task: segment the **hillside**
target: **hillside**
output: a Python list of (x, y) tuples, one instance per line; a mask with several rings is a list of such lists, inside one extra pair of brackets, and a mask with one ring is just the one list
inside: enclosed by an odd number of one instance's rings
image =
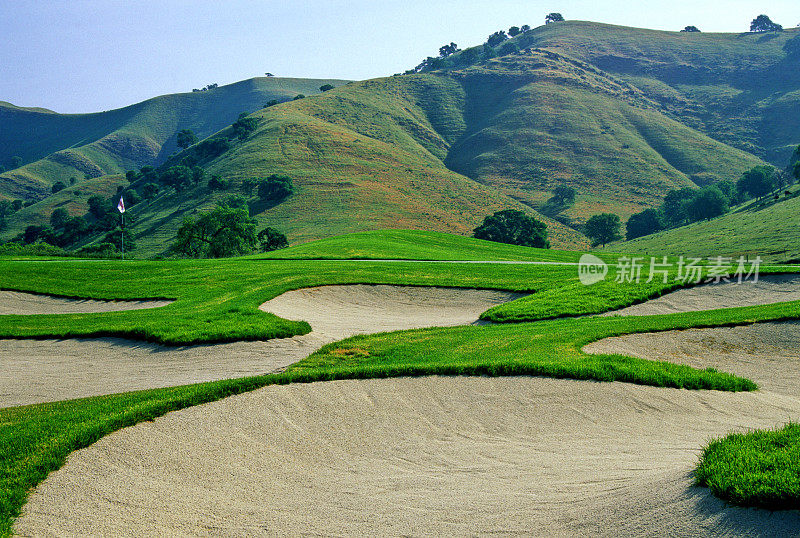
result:
[(285, 102), (300, 93), (308, 95), (318, 93), (321, 84), (341, 85), (347, 81), (303, 79), (255, 78), (205, 91), (165, 95), (120, 109), (92, 114), (59, 114), (43, 109), (19, 107), (0, 101), (0, 163), (6, 163), (13, 155), (22, 158), (23, 166), (0, 174), (0, 197), (30, 199), (39, 199), (49, 194), (51, 185), (57, 181), (67, 182), (71, 176), (81, 180), (87, 177), (97, 177), (147, 165), (158, 165), (176, 150), (176, 132), (181, 129), (193, 129), (201, 139), (232, 123), (241, 111), (253, 112), (274, 99)]
[(770, 200), (762, 203), (752, 202), (737, 210), (714, 219), (700, 222), (642, 237), (633, 240), (614, 243), (605, 248), (609, 251), (618, 252), (706, 257), (726, 256), (731, 257), (747, 256), (751, 258), (757, 255), (770, 262), (781, 262), (800, 259), (800, 236), (797, 229), (800, 212), (800, 199), (797, 188), (793, 188), (794, 197), (774, 203)]
[[(800, 30), (792, 28), (780, 33), (704, 33), (668, 32), (581, 21), (569, 21), (537, 27), (508, 42), (521, 49), (529, 47), (542, 48), (585, 62), (634, 86), (670, 116), (720, 141), (751, 153), (778, 166), (784, 166), (793, 148), (800, 142), (800, 116), (796, 112), (800, 104), (800, 45)], [(460, 53), (447, 60), (449, 65), (457, 66), (465, 62)], [(795, 47), (787, 47), (787, 43), (793, 40)]]
[[(110, 148), (123, 132), (127, 151), (170, 165), (197, 158), (196, 147), (174, 155), (176, 130), (189, 126), (182, 118), (226, 118), (215, 125), (209, 119), (194, 129), (201, 135), (232, 137), (232, 148), (216, 158), (200, 159), (208, 177), (215, 173), (230, 181), (229, 191), (211, 191), (205, 184), (177, 193), (169, 189), (150, 202), (136, 206), (136, 230), (142, 255), (163, 252), (184, 218), (238, 191), (242, 180), (283, 173), (294, 178), (296, 193), (276, 206), (261, 204), (251, 195), (248, 205), (261, 226), (277, 226), (295, 244), (334, 235), (385, 228), (429, 230), (467, 235), (488, 214), (500, 208), (520, 208), (547, 222), (553, 247), (584, 248), (588, 243), (579, 230), (589, 216), (604, 211), (616, 212), (623, 218), (659, 203), (668, 189), (737, 179), (744, 170), (768, 160), (784, 166), (784, 153), (800, 142), (800, 115), (786, 113), (800, 105), (800, 78), (783, 46), (800, 35), (795, 29), (781, 34), (684, 34), (569, 21), (536, 28), (491, 50), (477, 46), (444, 59), (437, 70), (351, 83), (319, 95), (266, 108), (241, 106), (256, 87), (264, 93), (280, 79), (257, 79), (207, 92), (167, 96), (101, 115), (105, 121), (116, 121), (110, 134), (88, 134), (77, 150), (65, 150), (1, 176), (19, 190), (37, 184), (40, 193), (50, 184), (42, 178), (64, 177), (65, 152), (73, 171), (91, 159), (95, 175), (118, 172), (136, 164)], [(7, 239), (33, 221), (45, 222), (55, 203), (46, 199), (13, 216), (2, 238)], [(242, 110), (255, 110), (256, 130), (243, 141), (234, 140), (229, 125)], [(577, 190), (575, 205), (554, 208), (546, 202), (558, 185), (569, 185)], [(38, 122), (59, 114), (2, 108), (11, 114), (36, 116)], [(175, 103), (214, 101), (189, 114)], [(143, 126), (162, 137), (158, 151), (148, 141)], [(134, 118), (121, 117), (148, 103), (148, 112)], [(235, 86), (243, 97), (211, 97), (214, 92), (232, 92)], [(70, 130), (65, 128), (58, 136), (65, 141)], [(250, 103), (264, 102), (263, 93)]]

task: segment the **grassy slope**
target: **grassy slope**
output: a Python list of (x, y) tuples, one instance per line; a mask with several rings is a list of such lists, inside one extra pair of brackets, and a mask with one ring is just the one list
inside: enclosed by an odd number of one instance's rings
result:
[[(241, 179), (284, 172), (296, 178), (297, 194), (273, 208), (250, 204), (261, 225), (274, 226), (286, 232), (292, 242), (379, 228), (415, 228), (466, 234), (488, 213), (508, 206), (532, 211), (560, 181), (578, 187), (578, 203), (565, 214), (578, 222), (599, 210), (613, 210), (627, 215), (657, 201), (667, 188), (692, 184), (686, 174), (700, 173), (715, 178), (731, 177), (760, 161), (669, 119), (630, 85), (611, 79), (594, 68), (553, 53), (537, 53), (522, 57), (500, 58), (485, 65), (444, 74), (412, 75), (354, 83), (321, 95), (256, 112), (261, 122), (254, 135), (208, 165), (208, 171), (228, 177), (236, 186)], [(137, 230), (143, 252), (155, 252), (171, 239), (185, 212), (207, 207), (224, 194), (212, 194), (204, 187), (177, 197), (164, 197), (147, 210)], [(565, 225), (538, 215), (547, 221), (554, 247), (586, 248), (584, 236)]]
[(579, 21), (541, 26), (517, 39), (522, 47), (544, 47), (590, 63), (607, 72), (621, 76), (663, 107), (669, 114), (721, 141), (748, 151), (781, 167), (785, 165), (791, 151), (800, 141), (800, 118), (795, 112), (800, 104), (800, 72), (796, 69), (797, 58), (788, 58), (783, 48), (787, 41), (800, 35), (800, 31), (789, 27), (782, 34), (666, 32)]
[(241, 111), (255, 111), (272, 99), (287, 100), (299, 93), (310, 94), (319, 93), (319, 86), (326, 83), (341, 85), (346, 81), (335, 80), (255, 78), (203, 92), (165, 95), (120, 109), (92, 114), (57, 114), (50, 111), (21, 108), (0, 102), (0, 162), (14, 155), (22, 157), (25, 164), (20, 168), (0, 174), (0, 196), (23, 198), (37, 198), (49, 193), (49, 186), (59, 180), (66, 181), (72, 176), (82, 180), (87, 173), (93, 177), (159, 163), (176, 148), (175, 135), (179, 129), (191, 128), (202, 138), (233, 122)]
[(578, 192), (577, 204), (562, 213), (578, 225), (597, 212), (610, 211), (626, 216), (659, 202), (667, 189), (695, 185), (689, 178), (700, 175), (710, 181), (737, 177), (744, 170), (761, 162), (753, 156), (725, 145), (664, 115), (656, 104), (635, 88), (588, 65), (551, 52), (535, 51), (530, 54), (500, 58), (481, 65), (453, 72), (452, 76), (462, 80), (469, 96), (471, 121), (464, 135), (450, 151), (447, 162), (453, 169), (493, 186), (536, 207), (546, 200), (555, 186), (562, 184), (573, 186)]
[(797, 232), (797, 217), (800, 212), (800, 196), (791, 199), (764, 205), (748, 206), (709, 221), (700, 222), (608, 246), (608, 250), (652, 254), (657, 253), (703, 257), (716, 256), (751, 256), (760, 255), (764, 260), (780, 262), (800, 256), (800, 236)]
[(293, 246), (287, 249), (275, 251), (258, 256), (259, 258), (276, 259), (393, 259), (416, 260), (473, 260), (559, 262), (576, 263), (580, 255), (578, 252), (549, 249), (539, 249), (498, 243), (438, 232), (414, 230), (377, 230), (332, 237)]

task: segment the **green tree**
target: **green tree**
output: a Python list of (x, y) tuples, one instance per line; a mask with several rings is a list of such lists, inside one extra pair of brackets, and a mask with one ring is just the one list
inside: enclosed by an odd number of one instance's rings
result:
[(523, 24), (521, 28), (521, 32), (524, 33), (530, 31), (531, 29), (530, 25), (526, 24)]
[(298, 100), (302, 99), (306, 97), (304, 94), (298, 94), (293, 97), (293, 100)]
[(629, 240), (655, 233), (663, 229), (664, 226), (662, 214), (656, 209), (650, 208), (631, 216), (626, 223), (626, 239)]
[(576, 192), (574, 188), (563, 185), (558, 185), (553, 191), (553, 196), (551, 199), (553, 202), (561, 206), (571, 206), (575, 201)]
[(100, 219), (110, 212), (110, 205), (106, 199), (98, 195), (92, 195), (87, 201), (89, 212), (89, 214), (96, 219)]
[(584, 227), (585, 233), (592, 241), (592, 246), (596, 246), (600, 245), (604, 246), (608, 243), (621, 238), (620, 231), (620, 219), (618, 215), (609, 213), (604, 213), (595, 215), (588, 219)]
[(220, 205), (210, 211), (204, 212), (198, 218), (186, 217), (178, 231), (176, 239), (170, 249), (175, 253), (182, 256), (196, 258), (217, 258), (241, 255), (252, 253), (256, 248), (257, 242), (255, 221), (251, 219), (245, 210), (232, 208)]
[(707, 220), (721, 215), (727, 212), (729, 208), (729, 200), (718, 187), (712, 185), (704, 187), (698, 191), (694, 197), (687, 203), (686, 208), (687, 215), (691, 221)]
[(450, 56), (458, 51), (458, 47), (456, 43), (452, 42), (448, 45), (444, 45), (439, 48), (439, 54), (441, 58), (445, 58)]
[(499, 52), (500, 56), (505, 56), (514, 54), (519, 53), (520, 49), (519, 45), (515, 42), (506, 42), (500, 47)]
[(118, 228), (105, 235), (102, 241), (104, 243), (108, 243), (113, 245), (118, 252), (122, 250), (123, 240), (124, 238), (124, 248), (126, 253), (135, 250), (137, 246), (132, 234), (126, 232), (123, 239), (123, 234), (122, 229)]
[(192, 181), (196, 184), (194, 185), (199, 185), (203, 180), (205, 176), (205, 171), (202, 167), (196, 166), (191, 167), (192, 175)]
[(70, 216), (67, 210), (63, 208), (58, 208), (52, 212), (49, 220), (51, 225), (53, 229), (57, 231), (62, 230), (67, 221), (69, 220)]
[(690, 25), (691, 26), (686, 26), (681, 32), (695, 33), (699, 33), (700, 31), (696, 26)]
[(185, 149), (197, 143), (199, 139), (191, 129), (182, 129), (177, 134), (177, 145), (182, 148)]
[(67, 187), (66, 186), (62, 181), (57, 181), (57, 182), (53, 184), (51, 188), (51, 192), (54, 194), (63, 190)]
[(782, 25), (775, 23), (766, 15), (763, 14), (758, 16), (751, 22), (750, 29), (751, 32), (781, 32), (783, 29)]
[(255, 117), (249, 117), (248, 112), (242, 112), (239, 116), (236, 122), (232, 123), (233, 132), (238, 139), (242, 141), (246, 139), (257, 127), (259, 120)]
[(522, 32), (519, 27), (515, 26), (511, 26), (508, 31), (508, 35), (513, 38), (522, 33)]
[(177, 191), (181, 191), (187, 187), (190, 186), (193, 181), (193, 170), (186, 166), (179, 165), (177, 166), (173, 166), (167, 169), (161, 174), (160, 179), (162, 184), (173, 187)]
[[(126, 180), (130, 183), (132, 183), (136, 181), (140, 176), (140, 174), (133, 170), (129, 170), (127, 171), (126, 172)], [(73, 183), (75, 182), (70, 182)]]
[(141, 187), (142, 196), (149, 201), (153, 200), (158, 194), (160, 189), (156, 183), (147, 183)]
[(5, 218), (12, 215), (15, 211), (12, 202), (8, 200), (0, 200), (0, 218)]
[(549, 242), (547, 238), (547, 225), (518, 210), (509, 210), (496, 211), (493, 215), (486, 217), (481, 225), (474, 229), (474, 237), (480, 239), (503, 243), (540, 248), (549, 248)]
[(725, 196), (728, 199), (730, 207), (736, 205), (744, 201), (738, 191), (734, 182), (729, 180), (724, 180), (718, 182), (714, 184)]
[(563, 16), (559, 13), (549, 13), (545, 18), (545, 24), (549, 24), (555, 22), (562, 22), (565, 20)]
[(770, 166), (763, 165), (757, 166), (745, 172), (737, 182), (737, 190), (750, 196), (758, 199), (772, 191), (775, 185), (775, 169)]
[(486, 44), (491, 47), (494, 47), (502, 43), (508, 39), (507, 33), (503, 30), (495, 32), (488, 37)]
[(229, 182), (218, 175), (212, 175), (211, 179), (208, 182), (208, 187), (213, 191), (217, 191), (226, 190), (229, 186)]
[(267, 227), (259, 232), (257, 236), (261, 251), (264, 252), (272, 251), (288, 247), (288, 242), (285, 235), (275, 228)]
[(262, 107), (264, 108), (268, 108), (279, 104), (279, 101), (275, 99), (273, 99), (269, 101)]
[(273, 174), (264, 180), (258, 183), (258, 195), (261, 200), (269, 202), (278, 202), (289, 196), (294, 192), (293, 180), (287, 176), (277, 175)]
[(244, 179), (240, 185), (240, 190), (244, 195), (248, 197), (252, 196), (253, 191), (258, 184), (258, 180), (255, 178), (247, 178), (249, 179)]
[(11, 202), (12, 203), (12, 207), (15, 212), (20, 210), (23, 206), (23, 201), (19, 199), (16, 199)]
[(668, 191), (662, 204), (661, 208), (666, 222), (672, 226), (681, 226), (688, 218), (686, 211), (686, 203), (695, 196), (695, 189), (689, 187), (685, 187), (680, 189)]
[(325, 84), (321, 86), (320, 85), (319, 90), (322, 92), (326, 92), (330, 90), (334, 89), (334, 86), (330, 84)]
[(221, 137), (217, 137), (204, 140), (197, 145), (197, 153), (201, 158), (208, 159), (213, 159), (226, 152), (230, 149), (230, 143), (227, 138)]

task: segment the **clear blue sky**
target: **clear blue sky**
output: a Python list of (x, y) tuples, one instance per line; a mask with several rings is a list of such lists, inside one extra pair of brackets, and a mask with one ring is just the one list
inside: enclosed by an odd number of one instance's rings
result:
[(0, 4), (0, 99), (21, 106), (41, 106), (61, 112), (88, 112), (116, 108), (162, 94), (186, 91), (213, 82), (225, 84), (271, 72), (278, 76), (360, 79), (389, 75), (412, 67), (427, 55), (436, 55), (439, 46), (453, 40), (462, 47), (480, 44), (493, 31), (523, 24), (539, 26), (548, 12), (560, 12), (567, 18), (676, 31), (691, 23), (704, 31), (742, 32), (748, 30), (750, 21), (761, 12), (789, 28), (800, 24), (800, 0), (745, 1), (741, 0), (604, 1), (600, 0), (457, 1), (445, 0), (223, 0), (208, 2), (201, 0), (3, 0)]

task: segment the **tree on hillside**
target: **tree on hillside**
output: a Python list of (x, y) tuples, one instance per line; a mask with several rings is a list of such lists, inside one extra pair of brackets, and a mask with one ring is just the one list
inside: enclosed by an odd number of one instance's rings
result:
[(714, 184), (725, 196), (728, 200), (730, 206), (737, 205), (745, 200), (738, 191), (734, 182), (729, 180), (723, 180)]
[(181, 165), (170, 167), (161, 174), (160, 179), (162, 184), (173, 187), (177, 191), (181, 191), (188, 187), (192, 184), (194, 175), (192, 171), (189, 167)]
[(439, 48), (439, 57), (445, 58), (457, 52), (458, 48), (457, 44), (453, 42), (448, 45), (444, 45)]
[(159, 186), (154, 183), (145, 183), (141, 188), (142, 195), (146, 200), (150, 201), (155, 198), (158, 194), (159, 190)]
[(230, 149), (230, 143), (227, 138), (221, 137), (217, 137), (204, 140), (197, 145), (196, 150), (200, 158), (209, 159), (215, 158), (224, 153)]
[(515, 26), (511, 26), (508, 31), (508, 35), (511, 37), (515, 37), (521, 33), (523, 33), (522, 32), (519, 27)]
[(61, 181), (57, 181), (57, 182), (53, 184), (51, 188), (51, 192), (54, 194), (63, 190), (66, 188), (66, 184)]
[(631, 216), (626, 223), (626, 239), (629, 240), (655, 233), (663, 229), (664, 225), (663, 218), (660, 212), (656, 209), (650, 208)]
[(689, 187), (685, 187), (680, 189), (668, 191), (663, 202), (661, 207), (663, 216), (668, 224), (672, 226), (681, 226), (688, 218), (685, 205), (695, 196), (695, 189)]
[(250, 218), (246, 210), (232, 208), (221, 205), (210, 211), (204, 212), (198, 218), (186, 217), (178, 231), (175, 241), (171, 247), (172, 252), (182, 256), (196, 258), (220, 258), (247, 254), (256, 250), (257, 240), (255, 229), (255, 221)]
[(319, 90), (322, 92), (326, 92), (330, 90), (334, 89), (334, 86), (330, 84), (325, 84), (321, 86), (320, 85)]
[(70, 217), (70, 216), (66, 209), (62, 208), (58, 208), (51, 213), (50, 220), (51, 225), (54, 230), (58, 230), (62, 229)]
[(264, 180), (258, 183), (258, 196), (262, 201), (271, 202), (278, 202), (291, 195), (294, 191), (294, 186), (291, 177), (273, 174)]
[(249, 116), (248, 112), (241, 112), (236, 122), (232, 124), (233, 131), (237, 138), (242, 141), (246, 139), (256, 128), (259, 122), (258, 118)]
[(712, 185), (701, 188), (696, 194), (686, 205), (686, 211), (688, 216), (691, 221), (707, 220), (721, 215), (727, 212), (729, 208), (729, 201), (718, 187)]
[(737, 182), (737, 191), (745, 193), (752, 197), (760, 198), (772, 191), (775, 185), (775, 169), (770, 166), (757, 166), (745, 172)]
[(607, 213), (595, 215), (588, 219), (584, 227), (584, 232), (592, 241), (592, 246), (604, 246), (608, 243), (621, 238), (620, 231), (620, 219), (618, 215)]
[(793, 170), (793, 174), (794, 178), (800, 181), (800, 161), (797, 161), (794, 165)]
[(481, 225), (474, 229), (474, 238), (509, 244), (513, 244), (538, 248), (549, 248), (550, 244), (547, 238), (547, 225), (518, 210), (503, 210), (486, 217)]
[(294, 101), (302, 99), (306, 97), (304, 94), (298, 94), (294, 96), (292, 100), (294, 100)]
[(286, 236), (278, 230), (271, 227), (267, 227), (258, 233), (257, 237), (261, 251), (264, 252), (272, 251), (288, 247), (288, 242)]
[(553, 202), (561, 206), (569, 206), (574, 204), (575, 200), (576, 192), (574, 188), (563, 185), (558, 185), (553, 191), (553, 196), (551, 199)]
[(109, 205), (107, 200), (101, 196), (97, 195), (92, 195), (87, 201), (88, 209), (88, 213), (96, 219), (100, 219), (108, 213), (110, 209)]
[(208, 187), (213, 191), (217, 191), (226, 190), (229, 186), (229, 182), (220, 176), (215, 174), (211, 178), (208, 182)]
[(545, 24), (547, 24), (555, 22), (562, 22), (565, 20), (563, 16), (559, 13), (549, 13), (545, 18)]
[(177, 145), (182, 148), (185, 149), (197, 143), (198, 139), (194, 132), (190, 129), (183, 129), (177, 133)]
[(508, 37), (504, 30), (500, 30), (490, 35), (487, 40), (486, 44), (490, 46), (490, 47), (494, 47), (502, 43), (508, 39)]
[(699, 33), (700, 31), (696, 26), (690, 25), (691, 26), (686, 26), (681, 32), (695, 33)]
[(781, 32), (783, 29), (782, 25), (775, 23), (766, 15), (763, 14), (758, 16), (751, 22), (750, 29), (751, 32)]
[(522, 33), (524, 33), (530, 31), (531, 29), (530, 25), (526, 24), (525, 24), (520, 28)]

